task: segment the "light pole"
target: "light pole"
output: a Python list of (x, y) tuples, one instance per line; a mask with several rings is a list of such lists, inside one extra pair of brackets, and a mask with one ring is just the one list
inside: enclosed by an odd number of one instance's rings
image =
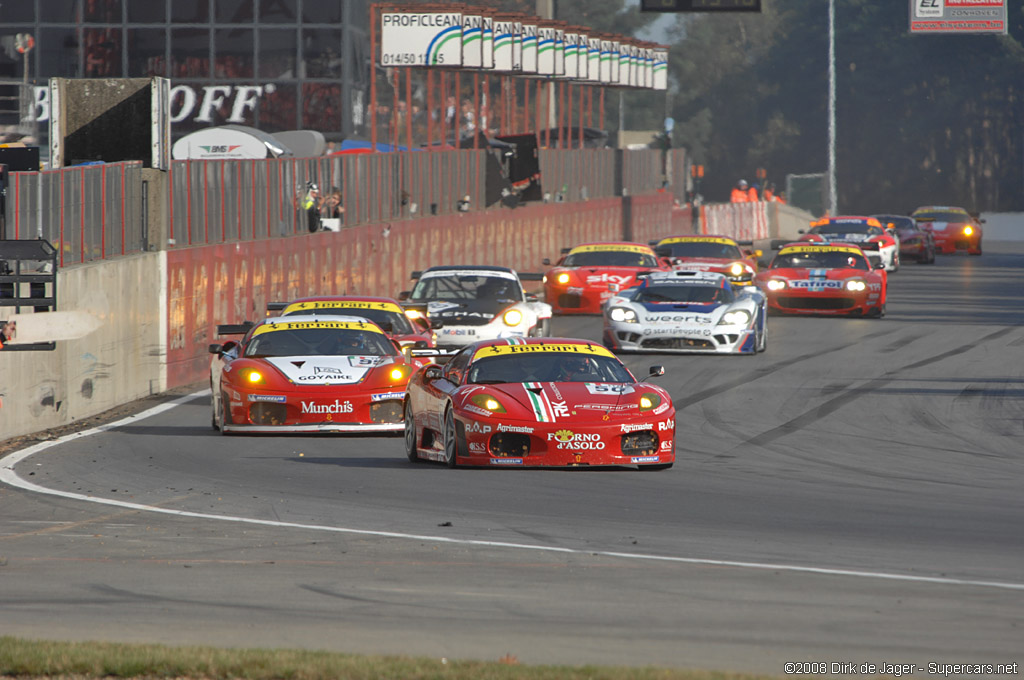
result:
[(836, 74), (835, 51), (835, 0), (829, 0), (829, 67), (828, 134), (828, 151), (829, 214), (833, 216), (837, 214), (836, 156)]

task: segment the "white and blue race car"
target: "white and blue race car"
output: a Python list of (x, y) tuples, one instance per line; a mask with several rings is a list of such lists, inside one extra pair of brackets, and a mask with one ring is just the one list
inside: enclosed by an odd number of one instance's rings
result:
[(621, 292), (607, 301), (603, 314), (604, 322), (603, 343), (615, 352), (749, 354), (765, 351), (766, 346), (766, 302), (763, 293), (754, 287), (734, 288), (723, 273), (678, 270), (669, 272), (653, 272), (646, 276), (640, 285)]

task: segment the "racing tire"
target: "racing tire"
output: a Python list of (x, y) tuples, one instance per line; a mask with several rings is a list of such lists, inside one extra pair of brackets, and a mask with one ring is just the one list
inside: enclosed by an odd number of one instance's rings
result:
[(982, 254), (982, 250), (980, 244), (976, 252), (967, 251), (970, 256), (981, 256)]
[(446, 411), (444, 418), (443, 440), (444, 446), (444, 462), (448, 468), (457, 468), (458, 444), (453, 408), (449, 407)]
[(218, 405), (216, 397), (212, 390), (212, 381), (211, 383), (211, 425), (213, 430), (220, 431), (220, 424), (218, 418)]
[(545, 319), (539, 319), (537, 325), (534, 330), (534, 337), (550, 337), (550, 318)]
[(674, 463), (663, 463), (665, 464), (641, 465), (637, 468), (642, 471), (660, 471), (668, 469), (672, 467)]
[(886, 310), (886, 303), (882, 303), (880, 306), (871, 308), (868, 314), (869, 318), (881, 318), (885, 316)]
[(415, 422), (410, 403), (406, 401), (404, 409), (404, 443), (407, 456), (410, 462), (415, 463), (421, 462), (417, 451), (416, 440), (416, 431)]
[(217, 429), (220, 431), (221, 435), (226, 436), (230, 433), (225, 432), (224, 425), (228, 425), (232, 424), (228, 401), (223, 394), (221, 396), (219, 412), (220, 416)]
[(755, 348), (755, 353), (762, 353), (766, 351), (767, 345), (767, 329), (765, 326), (762, 330), (757, 344)]

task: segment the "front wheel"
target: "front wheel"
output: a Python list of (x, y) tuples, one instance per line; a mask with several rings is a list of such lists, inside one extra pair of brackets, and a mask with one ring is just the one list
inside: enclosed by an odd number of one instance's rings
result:
[(404, 410), (404, 442), (407, 456), (410, 462), (417, 463), (419, 460), (417, 449), (416, 427), (411, 405), (407, 400)]
[(444, 461), (448, 468), (453, 468), (457, 467), (457, 452), (458, 446), (453, 409), (449, 407), (445, 414), (443, 438), (444, 446)]
[(224, 394), (222, 393), (220, 400), (219, 408), (216, 409), (215, 422), (215, 429), (218, 429), (223, 436), (228, 434), (225, 430), (225, 425), (230, 425), (232, 422), (229, 404)]
[(537, 325), (534, 330), (534, 337), (550, 337), (550, 318), (545, 319), (539, 319)]

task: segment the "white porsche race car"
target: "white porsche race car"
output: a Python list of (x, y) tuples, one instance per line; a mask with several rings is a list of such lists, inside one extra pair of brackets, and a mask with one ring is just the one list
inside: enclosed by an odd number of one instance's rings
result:
[[(433, 329), (436, 346), (442, 349), (460, 348), (478, 340), (549, 335), (552, 307), (524, 291), (519, 273), (505, 267), (481, 266), (436, 266), (420, 272), (413, 272), (412, 278), (417, 280), (413, 290), (400, 293), (399, 298), (411, 318), (425, 318)], [(540, 275), (523, 274), (523, 278), (530, 276), (540, 281)]]
[(762, 292), (753, 287), (734, 288), (724, 274), (710, 272), (677, 270), (670, 272), (653, 272), (645, 277), (640, 285), (621, 292), (607, 302), (603, 314), (604, 320), (603, 343), (615, 352), (749, 354), (765, 351), (766, 346), (766, 302)]

